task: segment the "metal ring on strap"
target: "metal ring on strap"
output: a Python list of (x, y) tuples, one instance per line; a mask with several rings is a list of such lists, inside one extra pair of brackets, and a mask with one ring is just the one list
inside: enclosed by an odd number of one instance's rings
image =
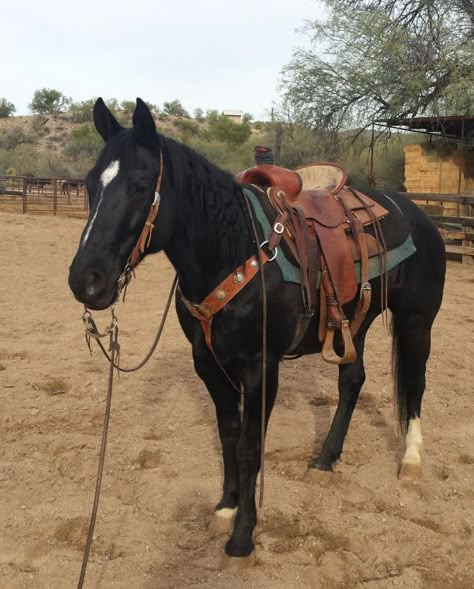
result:
[[(278, 253), (278, 247), (275, 247), (275, 249), (269, 251), (274, 251), (274, 253), (272, 257), (267, 260), (270, 262), (272, 261), (277, 257)], [(268, 244), (268, 240), (264, 240), (260, 245), (260, 249), (263, 248), (264, 245)]]

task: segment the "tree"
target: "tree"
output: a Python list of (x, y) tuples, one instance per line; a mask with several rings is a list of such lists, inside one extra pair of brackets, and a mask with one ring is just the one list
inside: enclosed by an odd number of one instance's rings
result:
[(164, 114), (174, 116), (185, 117), (190, 118), (188, 112), (184, 108), (179, 100), (174, 100), (170, 102), (165, 102), (163, 106)]
[(62, 92), (54, 89), (43, 88), (35, 91), (33, 97), (32, 101), (29, 106), (31, 111), (36, 114), (57, 114), (65, 111), (71, 102), (71, 99), (66, 97)]
[(204, 113), (203, 109), (202, 109), (198, 107), (198, 108), (195, 109), (193, 115), (194, 113), (194, 118), (200, 122), (202, 122), (204, 119)]
[(469, 114), (474, 111), (474, 2), (469, 0), (325, 0), (330, 15), (325, 23), (315, 21), (307, 24), (306, 29), (312, 40), (312, 48), (296, 50), (291, 63), (283, 70), (283, 86), (286, 98), (300, 121), (317, 128), (335, 130), (353, 127), (364, 128), (377, 118), (393, 118), (426, 115)]
[(12, 116), (16, 109), (13, 103), (9, 102), (6, 98), (0, 98), (0, 118), (6, 118)]

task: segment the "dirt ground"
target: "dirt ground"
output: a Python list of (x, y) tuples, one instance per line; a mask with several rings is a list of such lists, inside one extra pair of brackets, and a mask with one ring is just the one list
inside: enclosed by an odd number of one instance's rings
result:
[[(313, 477), (307, 475), (307, 463), (324, 438), (336, 405), (336, 370), (314, 356), (282, 364), (280, 392), (268, 433), (265, 501), (256, 530), (257, 567), (236, 574), (218, 569), (225, 538), (210, 538), (207, 527), (221, 488), (220, 453), (212, 401), (193, 370), (190, 348), (179, 327), (173, 310), (157, 353), (145, 369), (116, 381), (103, 490), (86, 588), (240, 588), (269, 589), (362, 587), (371, 588), (473, 588), (474, 582), (474, 397), (473, 392), (474, 324), (474, 267), (449, 263), (444, 305), (435, 325), (422, 422), (424, 436), (423, 481), (403, 485), (396, 478), (403, 445), (397, 434), (391, 399), (390, 340), (379, 323), (369, 334), (366, 357), (367, 379), (349, 431), (342, 459), (331, 476)], [(69, 588), (77, 582), (93, 496), (108, 366), (97, 351), (91, 359), (83, 339), (81, 308), (67, 289), (67, 272), (84, 222), (73, 219), (0, 214), (0, 402), (0, 588)], [(139, 359), (152, 341), (174, 272), (163, 255), (146, 260), (130, 288), (127, 303), (119, 308), (123, 366)], [(109, 314), (101, 313), (98, 317), (103, 325)]]

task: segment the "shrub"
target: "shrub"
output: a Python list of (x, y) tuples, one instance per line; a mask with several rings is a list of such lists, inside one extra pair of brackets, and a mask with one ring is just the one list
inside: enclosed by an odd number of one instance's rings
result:
[(13, 115), (13, 114), (16, 110), (16, 108), (13, 103), (9, 102), (6, 98), (0, 98), (0, 118), (5, 118)]
[(193, 137), (198, 135), (199, 131), (199, 126), (191, 120), (185, 119), (177, 119), (174, 121), (174, 125), (180, 133), (180, 140), (185, 143), (186, 143)]
[(90, 124), (84, 124), (79, 127), (71, 131), (68, 142), (66, 146), (66, 154), (74, 158), (79, 158), (83, 157), (90, 158), (96, 158), (103, 145), (102, 139), (101, 139), (94, 126)]
[(208, 132), (210, 139), (215, 139), (231, 145), (238, 145), (246, 142), (250, 138), (252, 131), (251, 127), (248, 121), (240, 123), (236, 123), (227, 117), (220, 115), (209, 117), (208, 118), (209, 125)]
[(163, 108), (164, 112), (166, 115), (190, 118), (188, 112), (184, 108), (179, 100), (172, 100), (174, 101), (164, 103)]
[(93, 109), (96, 99), (92, 98), (90, 99), (78, 102), (74, 102), (71, 104), (70, 111), (71, 112), (73, 121), (79, 123), (92, 122), (93, 118)]

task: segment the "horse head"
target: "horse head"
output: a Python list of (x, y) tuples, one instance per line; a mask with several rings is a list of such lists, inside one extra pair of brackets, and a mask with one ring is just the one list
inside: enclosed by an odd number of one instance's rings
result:
[[(133, 116), (133, 129), (125, 129), (118, 122), (100, 97), (94, 105), (94, 125), (106, 144), (92, 169), (87, 174), (86, 183), (89, 199), (89, 217), (82, 233), (78, 249), (70, 268), (69, 285), (76, 299), (94, 310), (104, 309), (114, 303), (118, 290), (117, 282), (129, 260), (132, 251), (139, 238), (154, 200), (163, 160), (162, 154), (163, 138), (158, 135), (152, 115), (144, 102), (138, 98)], [(170, 234), (168, 207), (162, 200), (158, 217), (155, 222), (156, 227), (146, 248), (141, 256), (161, 250)]]

